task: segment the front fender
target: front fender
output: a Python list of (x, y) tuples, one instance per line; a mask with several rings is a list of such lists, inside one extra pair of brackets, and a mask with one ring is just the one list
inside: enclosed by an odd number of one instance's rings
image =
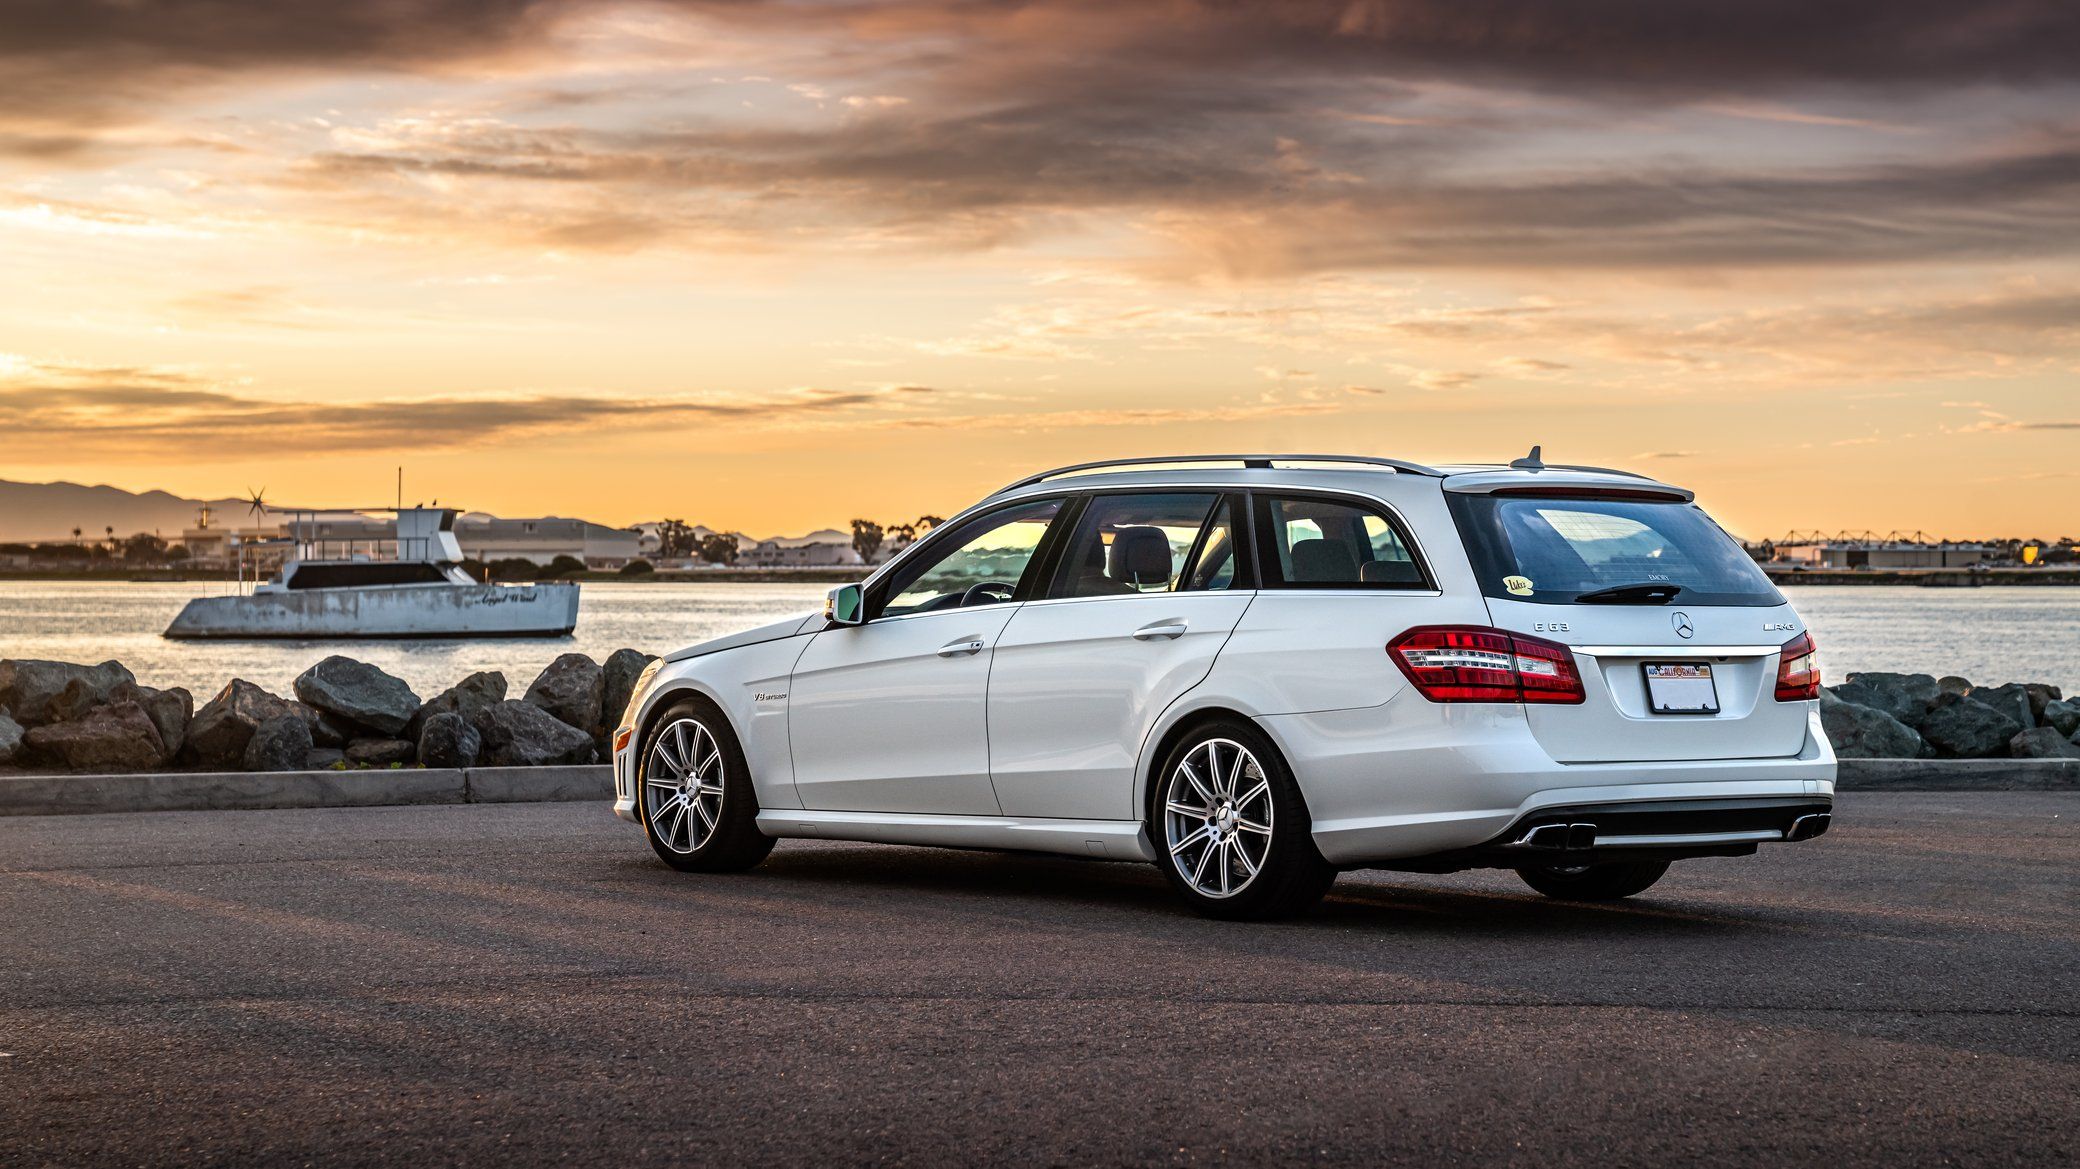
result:
[[(789, 681), (795, 665), (810, 641), (810, 635), (801, 635), (740, 646), (666, 663), (633, 707), (631, 724), (636, 730), (628, 754), (640, 750), (643, 735), (657, 714), (689, 696), (698, 695), (715, 704), (729, 720), (743, 751), (760, 808), (801, 808), (795, 784), (788, 738)], [(633, 779), (634, 761), (616, 758), (617, 778)]]

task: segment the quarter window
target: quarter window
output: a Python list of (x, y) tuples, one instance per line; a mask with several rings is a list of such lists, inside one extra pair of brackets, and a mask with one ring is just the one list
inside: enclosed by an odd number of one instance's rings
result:
[(1258, 496), (1259, 527), (1268, 546), (1267, 567), (1282, 588), (1348, 588), (1419, 589), (1427, 587), (1426, 577), (1401, 529), (1381, 510), (1355, 503), (1311, 497)]
[(914, 564), (901, 565), (888, 581), (888, 599), (877, 616), (896, 616), (947, 609), (1009, 602), (1017, 597), (1019, 585), (1061, 506), (1061, 500), (1042, 500), (1001, 509), (976, 518), (920, 553)]
[(1109, 494), (1092, 498), (1076, 526), (1050, 596), (1068, 598), (1230, 588), (1234, 579), (1234, 550), (1227, 513), (1218, 492)]

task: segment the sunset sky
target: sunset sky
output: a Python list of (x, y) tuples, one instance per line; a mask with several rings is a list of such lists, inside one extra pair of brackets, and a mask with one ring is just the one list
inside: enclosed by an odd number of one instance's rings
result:
[(2023, 535), (2080, 535), (2080, 5), (2068, 0), (1754, 0), (1288, 0), (1261, 4), (1119, 0), (591, 3), (586, 0), (13, 0), (0, 20), (0, 478), (81, 482), (327, 504), (387, 500), (402, 462), (409, 495), (514, 515), (559, 512), (620, 524), (667, 515), (764, 534), (957, 509), (1020, 473), (1061, 462), (1162, 451), (1273, 449), (1378, 453), (1433, 461), (1504, 460), (1542, 442), (1550, 459), (1627, 466), (1683, 482), (1744, 536), (1815, 526)]

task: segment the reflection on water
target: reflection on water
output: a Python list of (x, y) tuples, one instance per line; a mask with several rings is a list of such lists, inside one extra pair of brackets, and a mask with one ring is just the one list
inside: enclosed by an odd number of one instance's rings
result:
[[(623, 645), (655, 653), (817, 608), (828, 585), (707, 583), (585, 584), (575, 636), (553, 639), (326, 642), (170, 642), (158, 635), (190, 597), (230, 591), (230, 586), (205, 583), (0, 582), (0, 657), (35, 657), (92, 662), (113, 658), (126, 663), (149, 685), (184, 685), (204, 699), (237, 675), (284, 694), (297, 673), (328, 653), (347, 653), (404, 677), (423, 697), (432, 695), (473, 670), (502, 669), (517, 693), (557, 654), (578, 650), (599, 659)], [(1957, 590), (1881, 587), (1805, 587), (1786, 590), (1818, 639), (1825, 676), (1831, 683), (1858, 669), (1961, 674), (1977, 682), (2046, 681), (2080, 692), (2080, 587), (1993, 587)]]
[(326, 654), (341, 653), (372, 663), (405, 679), (423, 697), (430, 697), (472, 671), (496, 669), (505, 672), (515, 697), (557, 655), (576, 650), (600, 659), (624, 646), (657, 653), (820, 607), (828, 585), (727, 583), (651, 584), (587, 583), (582, 588), (578, 626), (571, 637), (474, 640), (286, 641), (167, 641), (158, 635), (189, 598), (232, 591), (232, 586), (192, 582), (85, 583), (75, 582), (0, 582), (0, 657), (31, 657), (90, 662), (113, 658), (126, 664), (146, 685), (183, 685), (205, 699), (236, 675), (286, 695), (295, 676)]

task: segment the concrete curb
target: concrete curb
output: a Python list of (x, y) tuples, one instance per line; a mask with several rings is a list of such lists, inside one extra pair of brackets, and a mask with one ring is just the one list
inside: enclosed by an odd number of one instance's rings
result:
[(615, 793), (610, 765), (567, 766), (473, 768), (466, 771), (467, 803), (491, 803), (611, 800)]
[(2015, 759), (1951, 760), (1937, 759), (1843, 759), (1838, 762), (1837, 791), (1966, 792), (2005, 791), (2080, 791), (2080, 758), (2019, 760)]
[(611, 767), (603, 764), (564, 767), (141, 774), (86, 776), (61, 775), (0, 778), (0, 816), (86, 814), (159, 811), (231, 810), (558, 801), (612, 798)]
[[(610, 766), (603, 765), (257, 773), (187, 773), (75, 776), (0, 777), (0, 816), (85, 814), (160, 811), (261, 809), (610, 800), (614, 792)], [(1839, 761), (1838, 790), (1911, 792), (2080, 791), (2080, 759), (2020, 760), (1893, 760), (1847, 759)]]

